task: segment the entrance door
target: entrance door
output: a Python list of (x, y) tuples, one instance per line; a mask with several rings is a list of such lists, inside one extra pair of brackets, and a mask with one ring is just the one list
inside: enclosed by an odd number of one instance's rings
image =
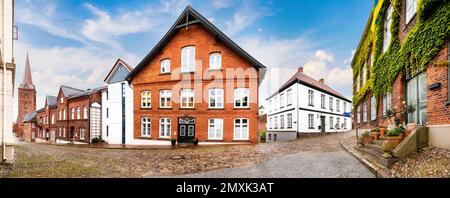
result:
[(325, 116), (321, 116), (320, 118), (321, 128), (321, 132), (325, 132)]
[(424, 72), (413, 78), (407, 82), (407, 105), (413, 107), (414, 111), (412, 112), (408, 112), (408, 123), (426, 124), (427, 120), (427, 90), (426, 73)]
[(50, 139), (51, 141), (55, 141), (56, 133), (55, 135), (55, 130), (51, 130), (50, 133)]
[(178, 142), (181, 143), (193, 143), (193, 142), (195, 138), (195, 118), (189, 117), (185, 116), (187, 117), (181, 117), (179, 118), (178, 135)]

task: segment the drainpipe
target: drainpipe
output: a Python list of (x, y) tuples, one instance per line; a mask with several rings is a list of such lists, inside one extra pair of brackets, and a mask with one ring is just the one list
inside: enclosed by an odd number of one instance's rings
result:
[[(4, 40), (0, 42), (2, 42), (2, 50), (3, 70), (3, 75), (2, 84), (3, 88), (2, 105), (2, 117), (3, 115), (2, 122), (2, 129), (3, 127), (2, 136), (2, 161), (6, 161), (6, 153), (5, 155), (6, 149), (5, 137), (6, 129), (6, 119), (5, 121), (6, 115), (5, 106), (6, 94), (6, 90), (5, 92), (6, 86), (6, 61), (4, 58), (5, 51), (5, 47)], [(3, 40), (5, 38), (5, 34), (4, 30), (5, 30), (4, 20), (5, 14), (4, 15), (5, 7), (4, 9), (5, 4), (4, 0), (2, 0), (2, 36)]]
[(88, 94), (88, 127), (87, 125), (89, 133), (89, 134), (87, 138), (88, 142), (88, 145), (91, 141), (91, 137), (90, 124), (90, 111), (91, 101), (90, 94)]

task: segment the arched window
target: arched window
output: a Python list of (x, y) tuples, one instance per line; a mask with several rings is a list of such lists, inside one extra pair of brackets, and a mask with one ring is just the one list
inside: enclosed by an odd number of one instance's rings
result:
[(75, 109), (73, 108), (71, 108), (71, 119), (74, 119), (75, 117)]
[(83, 109), (83, 115), (84, 119), (88, 119), (88, 110), (86, 106), (84, 106)]
[(77, 107), (77, 114), (76, 119), (81, 119), (81, 108), (79, 107)]

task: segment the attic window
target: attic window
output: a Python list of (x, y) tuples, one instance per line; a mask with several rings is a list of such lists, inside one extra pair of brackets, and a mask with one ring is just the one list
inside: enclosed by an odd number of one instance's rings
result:
[(193, 46), (189, 46), (182, 48), (181, 59), (181, 72), (194, 72), (195, 70), (195, 47)]

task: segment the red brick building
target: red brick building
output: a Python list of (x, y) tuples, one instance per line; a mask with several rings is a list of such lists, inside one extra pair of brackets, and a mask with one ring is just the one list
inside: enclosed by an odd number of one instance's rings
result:
[(36, 92), (35, 87), (32, 81), (32, 78), (30, 64), (28, 54), (27, 54), (24, 73), (22, 82), (18, 88), (18, 115), (16, 121), (16, 125), (17, 125), (15, 133), (20, 138), (18, 139), (23, 139), (23, 122), (24, 116), (35, 111), (36, 111)]
[(36, 112), (32, 112), (26, 115), (25, 114), (22, 124), (22, 128), (23, 130), (22, 137), (24, 141), (28, 141), (29, 142), (34, 141), (37, 133), (37, 125), (36, 118), (37, 114)]
[(62, 143), (71, 142), (91, 143), (93, 138), (101, 136), (101, 96), (100, 92), (104, 87), (94, 89), (82, 90), (62, 85), (60, 88), (57, 96), (47, 96), (45, 107), (37, 111), (38, 134), (38, 138), (54, 142)]
[[(399, 0), (395, 1), (381, 1), (381, 10), (378, 16), (372, 13), (352, 62), (354, 73), (354, 119), (355, 127), (359, 129), (369, 129), (378, 126), (386, 126), (391, 129), (396, 122), (405, 123), (413, 127), (418, 124), (424, 124), (429, 130), (429, 144), (439, 147), (450, 149), (450, 87), (449, 52), (448, 48), (449, 39), (448, 35), (449, 16), (443, 17), (438, 13), (443, 13), (450, 8), (450, 2), (440, 1), (434, 1), (428, 4), (421, 5), (416, 1)], [(410, 60), (398, 73), (393, 80), (390, 91), (378, 97), (376, 95), (376, 88), (382, 78), (387, 78), (383, 72), (387, 71), (394, 72), (397, 66), (403, 64), (401, 60), (405, 54), (410, 55), (406, 60)], [(375, 49), (376, 40), (370, 34), (376, 35), (370, 27), (377, 26), (371, 21), (377, 21), (382, 24), (383, 32), (381, 39), (383, 46), (378, 55)], [(433, 55), (425, 64), (414, 70), (414, 59), (423, 59), (424, 55), (415, 56), (411, 54), (425, 52)], [(410, 47), (417, 51), (405, 52), (409, 46), (422, 42), (429, 38), (426, 45)], [(429, 34), (436, 37), (424, 36), (440, 26), (443, 37), (436, 32)], [(442, 20), (441, 24), (429, 25), (438, 19)], [(390, 57), (402, 57), (388, 61)], [(395, 115), (389, 118), (388, 114)], [(380, 62), (389, 64), (377, 64)], [(418, 8), (423, 5), (423, 9)], [(397, 26), (390, 24), (399, 24)]]
[(179, 143), (189, 143), (197, 139), (201, 142), (245, 142), (258, 143), (258, 87), (264, 75), (265, 67), (238, 46), (205, 18), (192, 8), (188, 6), (163, 38), (126, 78), (134, 89), (134, 137), (151, 140), (164, 140), (177, 139)]

